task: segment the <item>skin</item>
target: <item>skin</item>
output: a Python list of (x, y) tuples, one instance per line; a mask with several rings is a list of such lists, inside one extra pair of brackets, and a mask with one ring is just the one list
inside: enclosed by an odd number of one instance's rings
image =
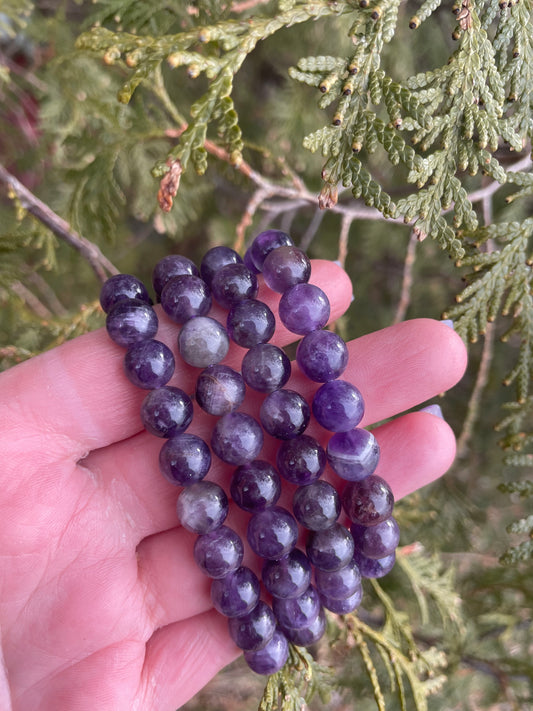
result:
[[(228, 636), (226, 620), (211, 608), (208, 579), (197, 570), (191, 553), (195, 536), (177, 525), (175, 503), (180, 490), (165, 481), (158, 471), (157, 455), (163, 441), (143, 431), (138, 412), (145, 393), (129, 384), (122, 371), (123, 350), (111, 342), (103, 329), (76, 339), (0, 374), (0, 571), (0, 708), (8, 710), (103, 711), (172, 711), (184, 703), (240, 653)], [(400, 415), (453, 386), (463, 375), (466, 359), (464, 346), (452, 329), (436, 321), (423, 319), (403, 323), (365, 336), (349, 343), (350, 361), (343, 378), (356, 384), (366, 399), (364, 426), (394, 416), (393, 420), (374, 430), (383, 453), (376, 473), (387, 479), (399, 499), (445, 473), (455, 455), (455, 438), (445, 420), (425, 412)], [(312, 282), (326, 289), (332, 306), (332, 321), (348, 308), (353, 288), (344, 272), (331, 262), (314, 261)], [(214, 419), (198, 410), (189, 431), (208, 438)], [(192, 392), (193, 370), (180, 363), (171, 384)], [(309, 397), (317, 387), (295, 370), (288, 386)], [(173, 346), (178, 328), (160, 314), (159, 338)], [(227, 484), (232, 469), (216, 459), (208, 477)], [(227, 523), (243, 533), (247, 515), (232, 509)], [(237, 368), (244, 351), (234, 345), (225, 362)], [(273, 341), (282, 346), (295, 338), (280, 326)], [(275, 309), (279, 296), (263, 288), (258, 296)], [(262, 397), (251, 394), (243, 409), (256, 414)], [(272, 460), (275, 444), (267, 439), (261, 457)], [(244, 562), (259, 570), (258, 564), (249, 553)], [(309, 433), (324, 437), (310, 426)], [(290, 502), (290, 491), (282, 503)]]

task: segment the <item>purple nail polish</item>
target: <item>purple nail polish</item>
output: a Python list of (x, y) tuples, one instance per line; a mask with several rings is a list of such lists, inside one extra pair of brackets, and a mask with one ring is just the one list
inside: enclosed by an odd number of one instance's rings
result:
[(443, 413), (441, 408), (440, 405), (436, 404), (432, 404), (427, 406), (420, 409), (419, 412), (426, 412), (442, 419), (444, 419)]

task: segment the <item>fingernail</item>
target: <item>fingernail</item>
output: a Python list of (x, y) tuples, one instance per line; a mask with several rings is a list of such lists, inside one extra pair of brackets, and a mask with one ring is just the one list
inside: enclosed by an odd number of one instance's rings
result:
[(454, 324), (453, 320), (449, 319), (444, 319), (440, 321), (442, 322), (441, 323), (449, 327), (453, 330), (454, 330)]
[(444, 419), (443, 413), (441, 408), (440, 405), (436, 404), (432, 404), (427, 406), (420, 409), (419, 412), (425, 412), (433, 415), (438, 417), (442, 419)]
[(334, 264), (339, 265), (337, 266), (342, 267), (342, 265), (340, 261), (341, 260), (332, 260)]

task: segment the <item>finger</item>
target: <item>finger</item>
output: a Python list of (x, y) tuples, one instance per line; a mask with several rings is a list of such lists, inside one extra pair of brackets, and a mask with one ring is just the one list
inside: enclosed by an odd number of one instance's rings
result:
[[(142, 429), (139, 414), (140, 405), (146, 393), (133, 386), (123, 373), (124, 350), (111, 342), (103, 328), (95, 332), (80, 337), (46, 353), (12, 368), (0, 376), (0, 389), (10, 406), (9, 417), (2, 418), (0, 431), (4, 432), (6, 441), (28, 439), (28, 432), (45, 432), (49, 436), (58, 436), (56, 441), (61, 453), (78, 458), (90, 451), (130, 437)], [(349, 306), (352, 294), (351, 282), (345, 272), (331, 261), (313, 260), (311, 282), (327, 289), (331, 307), (331, 322), (343, 314)], [(171, 382), (189, 392), (193, 390), (198, 370), (187, 366), (178, 356), (175, 376)], [(178, 329), (159, 309), (160, 325), (157, 337), (176, 351), (175, 343)], [(276, 313), (280, 295), (273, 292), (262, 284), (258, 297), (267, 303)], [(273, 342), (284, 346), (295, 340), (295, 336), (279, 324)], [(230, 365), (239, 363), (244, 350), (233, 344), (224, 362)], [(213, 314), (224, 321), (225, 313), (215, 305)], [(41, 455), (56, 458), (56, 452), (52, 448)]]

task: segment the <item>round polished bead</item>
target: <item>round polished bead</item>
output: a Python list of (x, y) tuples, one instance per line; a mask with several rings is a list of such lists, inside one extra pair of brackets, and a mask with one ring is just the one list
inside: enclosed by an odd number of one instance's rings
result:
[(315, 620), (321, 609), (319, 595), (315, 587), (310, 585), (305, 592), (297, 597), (289, 598), (278, 598), (274, 597), (272, 601), (273, 610), (279, 623), (283, 628), (296, 629), (300, 629), (308, 626)]
[(335, 432), (345, 432), (354, 428), (362, 419), (364, 412), (364, 402), (360, 391), (352, 384), (343, 380), (332, 380), (321, 386), (314, 395), (312, 406), (312, 411), (319, 424), (326, 429)]
[(376, 559), (365, 556), (360, 552), (357, 549), (354, 554), (354, 559), (363, 578), (380, 578), (388, 574), (394, 566), (396, 558), (395, 552), (382, 558)]
[(281, 492), (281, 481), (278, 473), (270, 463), (262, 460), (254, 460), (238, 467), (233, 474), (230, 486), (230, 493), (233, 500), (242, 510), (253, 512), (262, 511), (278, 502)]
[(271, 435), (279, 439), (289, 439), (300, 436), (305, 430), (310, 420), (310, 408), (305, 399), (295, 391), (287, 389), (279, 389), (267, 395), (260, 407), (260, 419), (265, 430)]
[(111, 276), (103, 285), (100, 294), (100, 303), (105, 313), (108, 313), (115, 304), (121, 301), (134, 299), (142, 302), (151, 305), (152, 301), (145, 286), (139, 279), (132, 275), (126, 274), (119, 274)]
[(391, 516), (394, 504), (394, 498), (391, 488), (385, 480), (376, 475), (371, 475), (360, 481), (351, 481), (347, 483), (341, 496), (341, 502), (348, 518), (354, 523), (369, 526), (378, 524)]
[(391, 516), (378, 524), (370, 526), (364, 526), (357, 524), (352, 524), (351, 529), (356, 549), (368, 558), (382, 558), (393, 553), (399, 544), (400, 536), (400, 530), (397, 522), (395, 518)]
[(257, 458), (263, 446), (263, 432), (259, 423), (252, 416), (239, 412), (232, 412), (225, 415), (218, 420), (212, 432), (211, 443), (212, 450), (219, 458), (228, 463), (238, 466)]
[(335, 523), (340, 513), (341, 505), (339, 496), (335, 488), (325, 480), (318, 480), (305, 486), (300, 486), (295, 492), (293, 498), (293, 513), (300, 524), (310, 530), (325, 530)]
[(214, 579), (211, 585), (211, 598), (215, 609), (222, 614), (231, 618), (245, 615), (253, 609), (259, 601), (260, 589), (260, 584), (258, 579), (251, 569), (244, 565), (224, 577)]
[(272, 251), (282, 246), (292, 246), (293, 242), (288, 234), (280, 230), (273, 229), (264, 231), (257, 235), (250, 246), (250, 252), (251, 258), (257, 270), (261, 273), (266, 256)]
[(180, 255), (168, 255), (160, 260), (156, 265), (153, 271), (152, 280), (154, 291), (159, 299), (164, 287), (170, 279), (177, 276), (186, 275), (199, 276), (199, 271), (195, 264), (188, 258)]
[(194, 545), (194, 558), (200, 569), (208, 576), (214, 578), (221, 578), (240, 567), (242, 563), (244, 552), (244, 547), (240, 536), (229, 527), (222, 525), (210, 533), (198, 536)]
[(158, 318), (153, 308), (148, 304), (137, 299), (119, 301), (109, 309), (106, 319), (106, 327), (109, 337), (120, 346), (128, 346), (136, 342), (152, 338), (156, 335), (158, 328)]
[(311, 263), (305, 252), (298, 248), (293, 246), (282, 246), (270, 252), (266, 257), (264, 262), (262, 271), (265, 282), (272, 290), (279, 293), (283, 293), (293, 286), (300, 283), (307, 283), (311, 274)]
[(192, 434), (182, 433), (167, 440), (161, 449), (159, 457), (160, 470), (165, 478), (172, 484), (186, 486), (205, 477), (210, 467), (211, 461), (211, 455), (208, 445), (199, 437)]
[(248, 248), (245, 253), (243, 257), (243, 263), (255, 274), (256, 274), (260, 273), (253, 262), (250, 248)]
[(343, 615), (348, 614), (356, 610), (359, 606), (362, 600), (363, 594), (363, 589), (361, 584), (360, 584), (352, 595), (343, 599), (335, 599), (324, 595), (320, 595), (321, 602), (323, 607), (336, 614)]
[(256, 275), (249, 270), (242, 262), (238, 264), (229, 264), (223, 267), (213, 275), (211, 282), (211, 288), (214, 299), (223, 307), (227, 309), (239, 302), (246, 299), (255, 299), (258, 291), (258, 283)]
[(134, 343), (129, 346), (124, 358), (124, 371), (129, 380), (138, 387), (145, 389), (160, 388), (168, 382), (174, 373), (175, 361), (171, 350), (162, 342), (151, 339)]
[(229, 338), (225, 329), (218, 321), (206, 316), (198, 316), (188, 321), (182, 326), (178, 338), (178, 349), (184, 361), (190, 365), (202, 368), (218, 363), (226, 356), (229, 348)]
[(213, 278), (217, 272), (225, 266), (231, 264), (241, 264), (243, 261), (239, 254), (234, 250), (228, 247), (222, 245), (213, 247), (207, 251), (202, 260), (200, 266), (200, 274), (203, 280), (210, 286)]
[(309, 484), (319, 478), (325, 467), (327, 460), (325, 451), (313, 437), (304, 434), (282, 442), (278, 449), (276, 460), (278, 470), (281, 476), (291, 483), (302, 485)]
[(350, 481), (359, 481), (364, 479), (375, 471), (380, 457), (380, 448), (375, 436), (369, 431), (360, 428), (356, 428), (350, 431), (336, 433), (330, 439), (326, 448), (327, 457), (331, 467), (341, 478)]
[(287, 329), (294, 333), (302, 335), (308, 334), (326, 325), (330, 316), (330, 305), (326, 294), (317, 286), (306, 283), (301, 283), (293, 286), (283, 293), (278, 306), (280, 319)]
[(141, 419), (146, 430), (155, 436), (168, 438), (185, 431), (192, 420), (193, 414), (193, 407), (191, 399), (183, 390), (170, 386), (166, 386), (149, 391), (141, 406)]
[(292, 598), (297, 597), (304, 593), (310, 585), (312, 572), (311, 565), (307, 557), (301, 550), (295, 548), (284, 557), (277, 560), (269, 560), (265, 561), (262, 571), (262, 577), (263, 583), (267, 591), (272, 595), (278, 598)]
[(353, 538), (349, 530), (344, 526), (338, 523), (336, 523), (324, 530), (314, 531), (309, 535), (306, 546), (307, 555), (312, 564), (317, 568), (327, 571), (334, 571), (346, 566), (353, 557), (354, 549), (354, 543)]
[(184, 528), (198, 534), (207, 534), (217, 529), (226, 519), (228, 512), (228, 499), (223, 489), (216, 483), (204, 480), (188, 485), (181, 493), (177, 501), (177, 516)]
[(227, 366), (217, 364), (207, 367), (197, 378), (195, 398), (198, 404), (202, 409), (212, 415), (221, 416), (238, 408), (244, 400), (246, 390), (243, 378), (238, 372)]
[(244, 652), (244, 658), (249, 667), (256, 673), (264, 675), (271, 675), (281, 670), (287, 661), (289, 653), (289, 646), (286, 637), (280, 630), (276, 630), (271, 640), (262, 649), (252, 652)]
[(319, 593), (329, 598), (340, 599), (344, 599), (353, 595), (361, 584), (361, 575), (353, 558), (347, 565), (335, 571), (326, 571), (318, 569), (315, 572), (315, 580), (317, 589)]
[(314, 621), (307, 626), (300, 629), (283, 628), (284, 633), (289, 641), (290, 642), (298, 646), (309, 646), (319, 641), (325, 633), (327, 620), (323, 609), (320, 610)]
[(205, 316), (211, 308), (212, 300), (209, 288), (200, 277), (189, 275), (174, 276), (167, 282), (161, 294), (161, 306), (170, 319), (176, 323), (181, 324), (196, 316)]
[(348, 349), (342, 338), (331, 331), (325, 330), (317, 330), (305, 336), (298, 345), (296, 359), (301, 371), (312, 381), (324, 383), (336, 379), (343, 373), (348, 363)]
[(230, 636), (239, 648), (245, 651), (256, 651), (264, 647), (272, 638), (276, 629), (276, 619), (270, 607), (264, 602), (260, 600), (252, 610), (244, 615), (232, 618), (228, 621), (228, 625)]
[(262, 511), (254, 513), (248, 522), (247, 533), (247, 539), (253, 551), (260, 557), (271, 560), (276, 560), (285, 556), (293, 549), (297, 541), (298, 531), (297, 523), (290, 512), (278, 506), (273, 506)]
[(262, 302), (254, 299), (246, 299), (233, 304), (228, 314), (227, 321), (227, 330), (231, 339), (240, 346), (249, 349), (259, 344), (263, 344), (270, 340), (275, 331), (275, 319), (274, 315), (268, 306)]
[(291, 374), (291, 364), (287, 355), (277, 346), (267, 343), (261, 343), (254, 346), (244, 355), (241, 366), (241, 372), (246, 384), (253, 389), (260, 392), (269, 393), (282, 388), (287, 382)]

